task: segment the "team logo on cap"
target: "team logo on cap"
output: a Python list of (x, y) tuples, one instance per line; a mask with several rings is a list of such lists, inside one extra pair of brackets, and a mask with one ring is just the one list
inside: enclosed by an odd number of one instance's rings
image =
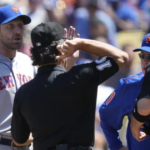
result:
[(148, 44), (150, 42), (150, 38), (149, 34), (146, 38), (146, 43)]
[(17, 8), (14, 6), (12, 6), (12, 10), (16, 13), (18, 13), (18, 8)]
[(35, 46), (41, 46), (41, 43), (39, 42), (35, 44), (37, 45)]

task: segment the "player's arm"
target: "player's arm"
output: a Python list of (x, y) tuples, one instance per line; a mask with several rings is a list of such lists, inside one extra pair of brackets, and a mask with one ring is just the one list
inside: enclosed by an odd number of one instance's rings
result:
[(26, 146), (32, 144), (30, 143), (34, 141), (33, 140), (32, 133), (30, 133), (28, 140), (24, 143), (23, 144), (17, 143), (17, 142), (13, 140), (14, 144), (19, 147), (20, 146)]
[(124, 94), (127, 92), (123, 93), (125, 90), (124, 91), (125, 85), (124, 87), (124, 82), (121, 78), (120, 82), (115, 90), (106, 100), (102, 105), (100, 108), (99, 112), (100, 114), (101, 126), (106, 138), (109, 145), (110, 150), (118, 150), (125, 146), (123, 146), (121, 141), (120, 140), (118, 130), (120, 130), (122, 126), (122, 122), (125, 115), (126, 115), (124, 109), (126, 104), (123, 102), (127, 101), (124, 99)]
[(128, 54), (125, 52), (115, 47), (108, 44), (93, 40), (84, 39), (78, 38), (77, 38), (73, 40), (67, 40), (61, 45), (57, 46), (58, 50), (60, 50), (63, 54), (64, 55), (57, 56), (56, 59), (63, 59), (72, 55), (75, 51), (79, 49), (89, 53), (94, 54), (100, 57), (107, 56), (112, 56), (118, 65), (120, 70), (120, 67), (121, 69), (123, 65), (127, 60), (128, 62)]
[(138, 100), (136, 104), (133, 109), (132, 114), (133, 115), (131, 121), (131, 130), (133, 135), (138, 141), (142, 141), (143, 140), (147, 137), (146, 135), (142, 135), (140, 131), (140, 129), (143, 125), (146, 122), (150, 120), (150, 79), (149, 81), (150, 77), (150, 63), (149, 63), (147, 68), (146, 69), (146, 73), (144, 77), (144, 80), (142, 85), (142, 89), (138, 97)]
[[(141, 128), (145, 127), (144, 126), (144, 123), (150, 120), (150, 98), (142, 98), (139, 100), (138, 101), (133, 110), (131, 121), (131, 128), (132, 134), (136, 140), (137, 139), (138, 141), (142, 141), (146, 139), (147, 137), (147, 133), (143, 132), (141, 132)], [(144, 128), (143, 130), (145, 131)]]
[(149, 63), (146, 69), (146, 74), (145, 74), (142, 86), (142, 89), (140, 94), (138, 98), (139, 100), (137, 102), (137, 107), (138, 111), (141, 115), (146, 116), (150, 114), (150, 63)]

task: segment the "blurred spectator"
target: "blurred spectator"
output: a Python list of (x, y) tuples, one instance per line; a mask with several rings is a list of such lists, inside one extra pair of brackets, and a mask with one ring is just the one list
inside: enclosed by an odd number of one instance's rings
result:
[[(121, 1), (115, 0), (106, 0), (108, 1), (107, 5), (108, 6), (103, 8), (103, 9), (115, 22), (117, 26), (118, 31), (124, 30), (128, 30), (139, 29), (146, 31), (148, 30), (148, 24), (146, 20), (145, 15), (141, 9), (139, 8), (140, 0), (119, 0)], [(142, 2), (141, 5), (143, 4)]]
[(5, 5), (14, 5), (19, 1), (17, 0), (0, 0), (0, 7), (4, 6)]
[(120, 3), (120, 4), (116, 12), (117, 16), (120, 20), (121, 21), (116, 22), (119, 29), (120, 30), (139, 29), (143, 29), (141, 30), (147, 31), (148, 29), (148, 25), (145, 19), (143, 12), (139, 9), (138, 4), (139, 6), (139, 0), (127, 0), (124, 2)]
[(114, 12), (118, 9), (119, 1), (122, 1), (120, 0), (107, 0), (107, 4), (111, 7)]
[(45, 22), (49, 21), (47, 13), (42, 4), (42, 0), (28, 0), (28, 4), (25, 6), (20, 7), (21, 12), (27, 14), (29, 17), (30, 15), (31, 20), (32, 20), (31, 24), (27, 26), (27, 29), (30, 31), (37, 25), (41, 23), (41, 22)]
[[(117, 32), (116, 31), (116, 27), (114, 22), (104, 11), (100, 10), (100, 5), (98, 4), (101, 4), (99, 0), (88, 0), (85, 2), (86, 1), (81, 1), (84, 2), (86, 3), (80, 3), (81, 4), (77, 6), (82, 6), (75, 10), (74, 17), (74, 21), (75, 27), (77, 32), (79, 32), (82, 38), (95, 38), (95, 36), (101, 36), (101, 33), (106, 35), (108, 36), (108, 43), (113, 45), (117, 45), (116, 42), (115, 37)], [(89, 55), (84, 52), (84, 53), (80, 55), (83, 56), (89, 59), (90, 57)], [(97, 31), (93, 28), (94, 26), (98, 29)], [(92, 21), (95, 20), (95, 23)], [(104, 29), (105, 29), (104, 32), (103, 29)], [(100, 35), (99, 32), (101, 32)], [(86, 4), (88, 5), (83, 5)], [(90, 26), (91, 25), (93, 26)]]
[(99, 20), (98, 21), (95, 17), (94, 19), (91, 19), (90, 26), (90, 38), (94, 39), (99, 36), (102, 36), (107, 38), (107, 28), (103, 22)]
[(140, 7), (142, 10), (145, 16), (145, 18), (148, 24), (149, 28), (148, 32), (150, 32), (150, 0), (145, 0), (147, 1), (142, 0), (144, 1), (141, 3)]
[(143, 3), (144, 5), (147, 0), (139, 0), (139, 7), (141, 8), (143, 5)]
[(115, 40), (116, 32), (117, 34), (116, 26), (114, 22), (111, 17), (106, 14), (102, 9), (104, 5), (103, 1), (101, 0), (89, 0), (89, 2), (87, 6), (90, 16), (90, 18), (92, 18), (96, 17), (96, 19), (100, 21), (105, 25), (107, 29), (108, 39), (108, 43), (113, 45), (117, 45)]
[(25, 1), (23, 0), (17, 3), (20, 7), (19, 7), (21, 12), (28, 15), (29, 17), (30, 15), (31, 20), (32, 20), (30, 24), (26, 26), (25, 25), (24, 38), (24, 42), (22, 46), (18, 51), (20, 51), (28, 55), (29, 57), (30, 55), (30, 49), (31, 45), (30, 32), (37, 24), (41, 24), (40, 23), (49, 21), (47, 13), (42, 4), (42, 0), (27, 0)]
[(133, 25), (135, 24), (135, 26), (138, 22), (138, 12), (137, 14), (138, 9), (137, 11), (138, 0), (127, 0), (127, 2), (123, 2), (119, 4), (121, 5), (118, 7), (117, 12), (116, 12), (118, 17), (121, 19), (125, 20), (130, 21), (134, 24)]
[(77, 8), (75, 11), (75, 26), (78, 32), (80, 33), (80, 32), (84, 34), (81, 34), (81, 37), (88, 38), (90, 37), (88, 30), (89, 28), (90, 20), (94, 18), (100, 21), (106, 26), (108, 34), (109, 43), (113, 45), (116, 45), (115, 37), (116, 35), (116, 27), (114, 22), (104, 11), (100, 10), (101, 0), (88, 0), (87, 3), (87, 7)]
[(81, 38), (89, 38), (89, 31), (90, 27), (89, 23), (90, 23), (89, 17), (89, 13), (86, 8), (82, 7), (78, 8), (77, 8), (74, 13), (74, 16), (75, 20), (74, 25), (76, 29), (77, 32), (80, 33)]
[[(52, 22), (56, 22), (65, 27), (69, 26), (67, 24), (67, 19), (66, 15), (65, 10), (67, 10), (67, 7), (69, 10), (69, 6), (66, 4), (65, 0), (45, 0), (43, 1), (44, 7), (46, 10), (48, 14), (49, 20)], [(71, 11), (73, 11), (72, 9)]]
[(116, 88), (117, 85), (119, 81), (119, 79), (124, 78), (125, 78), (130, 75), (133, 74), (135, 74), (141, 71), (140, 66), (139, 68), (139, 64), (134, 64), (135, 57), (135, 53), (133, 53), (134, 46), (131, 44), (125, 44), (122, 48), (123, 51), (127, 52), (129, 56), (129, 60), (125, 66), (117, 73), (109, 79), (103, 84), (108, 85), (114, 88)]

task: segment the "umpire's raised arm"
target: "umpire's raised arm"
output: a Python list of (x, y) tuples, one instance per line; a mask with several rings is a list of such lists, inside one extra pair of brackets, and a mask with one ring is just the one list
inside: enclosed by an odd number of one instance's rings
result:
[(100, 57), (107, 56), (112, 56), (118, 65), (120, 70), (121, 67), (122, 69), (123, 64), (125, 64), (128, 60), (128, 54), (125, 52), (115, 47), (105, 43), (93, 40), (84, 39), (80, 38), (76, 38), (72, 40), (67, 40), (61, 45), (57, 46), (58, 50), (64, 55), (57, 56), (56, 59), (63, 59), (67, 57), (72, 55), (75, 51), (79, 50), (79, 49), (84, 51), (90, 53), (94, 54)]

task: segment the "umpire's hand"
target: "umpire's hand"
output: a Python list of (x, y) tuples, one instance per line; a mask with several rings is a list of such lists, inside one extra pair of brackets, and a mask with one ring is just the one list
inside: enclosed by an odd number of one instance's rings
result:
[(62, 45), (58, 45), (57, 48), (61, 53), (63, 55), (56, 56), (56, 59), (60, 60), (58, 59), (64, 59), (73, 55), (74, 53), (75, 52), (81, 48), (83, 46), (81, 46), (83, 41), (81, 40), (83, 39), (77, 38), (76, 38), (72, 40), (66, 40)]
[[(75, 53), (74, 52), (72, 56), (68, 57), (65, 59), (66, 63), (65, 67), (66, 71), (70, 70), (75, 64), (79, 56), (79, 51), (78, 49)], [(70, 25), (69, 30), (68, 32), (66, 28), (64, 28), (64, 36), (66, 39), (73, 40), (75, 38), (80, 38), (80, 34), (78, 33), (77, 35), (75, 32), (76, 29), (72, 26), (71, 27)]]

